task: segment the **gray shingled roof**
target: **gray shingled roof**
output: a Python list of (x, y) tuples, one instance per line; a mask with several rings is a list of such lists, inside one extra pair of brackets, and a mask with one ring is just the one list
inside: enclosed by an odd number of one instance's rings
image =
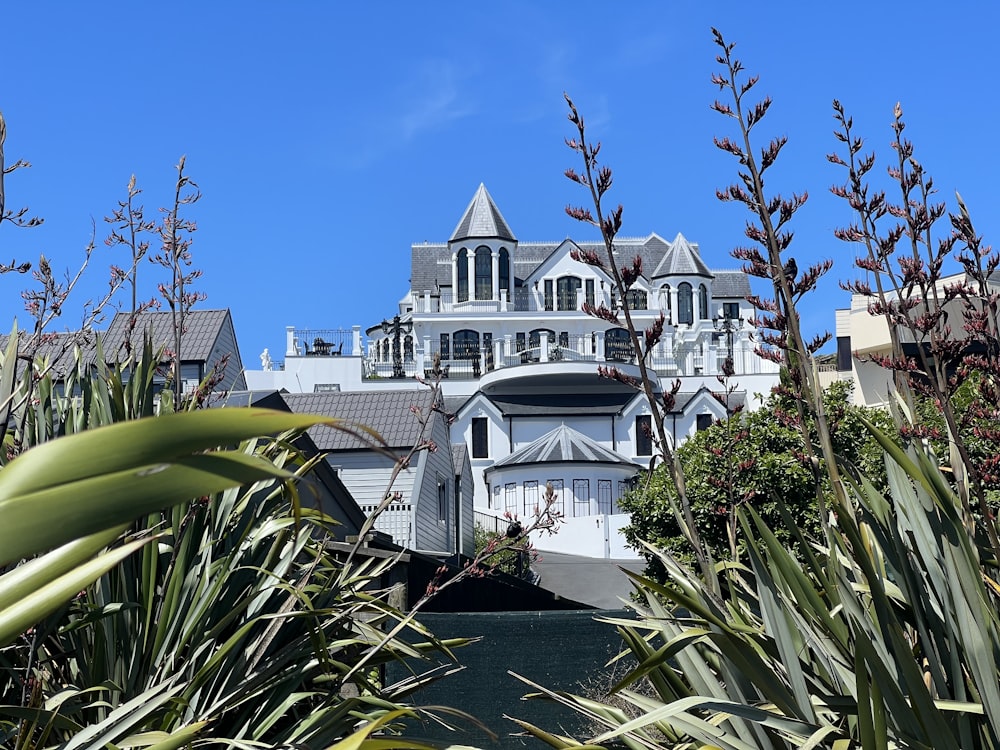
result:
[[(629, 264), (639, 255), (647, 279), (663, 276), (665, 272), (711, 278), (714, 274), (699, 257), (697, 244), (689, 242), (680, 235), (683, 245), (680, 255), (675, 258), (672, 246), (654, 233), (644, 238), (616, 238), (616, 252), (619, 265)], [(452, 270), (451, 251), (446, 243), (424, 243), (411, 246), (411, 290), (416, 293), (427, 291), (435, 292), (441, 287), (450, 287), (452, 283)], [(511, 249), (515, 277), (518, 284), (529, 277), (564, 242), (520, 242)], [(594, 251), (604, 258), (605, 249), (603, 243), (572, 241), (580, 249)], [(737, 270), (723, 273), (742, 273)]]
[[(296, 394), (284, 394), (284, 399), (294, 413), (310, 413), (339, 418), (375, 430), (391, 448), (409, 449), (420, 439), (421, 428), (412, 406), (435, 420), (441, 416), (432, 410), (432, 393), (428, 390), (405, 390), (400, 391), (337, 392)], [(320, 449), (326, 451), (361, 450), (370, 447), (370, 442), (349, 433), (326, 426), (310, 428), (309, 434)]]
[(451, 445), (452, 451), (453, 465), (456, 472), (461, 472), (464, 463), (468, 452), (467, 445), (464, 442)]
[(452, 242), (470, 238), (495, 238), (515, 242), (514, 236), (499, 210), (483, 184), (481, 183), (451, 237)]
[(712, 277), (712, 273), (701, 259), (696, 247), (687, 241), (682, 234), (678, 233), (668, 251), (653, 271), (652, 278), (658, 278), (677, 275), (686, 276), (690, 275)]
[[(674, 407), (670, 412), (679, 414), (684, 412), (687, 408), (690, 402), (703, 391), (712, 392), (704, 386), (696, 392), (681, 392), (676, 394)], [(737, 391), (729, 395), (729, 408), (733, 409), (744, 406), (746, 402), (746, 391)]]
[[(80, 346), (82, 363), (92, 364), (95, 356), (95, 333), (85, 331), (44, 334), (37, 338), (31, 333), (18, 330), (19, 356), (26, 356), (31, 352), (35, 358), (43, 358), (49, 361), (53, 378), (58, 380), (64, 377), (75, 365), (75, 347)], [(2, 334), (0, 338), (0, 351), (5, 350), (10, 339), (10, 334)], [(27, 363), (24, 359), (18, 358), (15, 372), (20, 375)]]
[(635, 465), (631, 461), (616, 452), (604, 447), (585, 435), (565, 425), (561, 426), (497, 462), (485, 471), (505, 466), (544, 463), (565, 462), (579, 463), (590, 462)]
[(712, 294), (714, 298), (746, 298), (751, 292), (749, 277), (744, 272), (736, 270), (724, 270), (722, 271), (714, 271), (714, 277), (712, 285)]
[[(223, 327), (230, 315), (229, 310), (190, 310), (184, 316), (185, 329), (183, 333), (181, 357), (183, 361), (207, 361)], [(161, 347), (173, 349), (173, 320), (170, 312), (147, 312), (142, 314), (131, 335), (134, 351), (141, 348), (145, 331), (151, 330), (154, 349)], [(115, 354), (121, 349), (126, 337), (130, 313), (118, 312), (102, 338), (105, 356), (114, 359)]]
[(500, 410), (504, 417), (515, 416), (612, 415), (617, 414), (629, 403), (641, 395), (631, 391), (612, 393), (534, 393), (488, 396), (489, 400)]

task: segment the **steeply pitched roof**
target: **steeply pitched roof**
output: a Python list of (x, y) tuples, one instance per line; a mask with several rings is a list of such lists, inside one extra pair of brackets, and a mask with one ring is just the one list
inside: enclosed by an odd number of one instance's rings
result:
[[(442, 417), (432, 409), (433, 394), (428, 390), (406, 390), (400, 391), (333, 392), (326, 393), (284, 394), (284, 398), (292, 412), (318, 414), (342, 419), (375, 430), (391, 448), (409, 449), (420, 439), (421, 427), (414, 409), (434, 420)], [(325, 426), (317, 426), (308, 431), (320, 449), (326, 451), (362, 450), (370, 447), (371, 443), (353, 434)]]
[[(185, 313), (181, 355), (182, 361), (200, 361), (207, 362), (223, 327), (230, 318), (229, 309), (216, 310), (192, 310)], [(146, 312), (141, 315), (131, 335), (133, 350), (141, 350), (144, 333), (150, 330), (154, 348), (164, 347), (173, 349), (173, 320), (170, 312)], [(128, 329), (130, 313), (118, 312), (102, 338), (105, 356), (113, 360), (129, 334)]]
[[(637, 255), (641, 260), (644, 275), (648, 280), (671, 273), (711, 278), (715, 275), (700, 258), (697, 244), (688, 242), (682, 235), (677, 235), (683, 242), (680, 257), (674, 258), (674, 244), (668, 243), (654, 233), (644, 237), (617, 237), (615, 243), (618, 264), (629, 266)], [(452, 253), (447, 243), (422, 243), (411, 246), (411, 290), (417, 294), (427, 291), (435, 292), (441, 287), (450, 287), (452, 283)], [(519, 287), (564, 242), (520, 242), (510, 249), (516, 283)], [(603, 258), (606, 251), (603, 243), (573, 240), (573, 244), (581, 249), (596, 252)]]
[(505, 466), (541, 463), (566, 462), (578, 463), (587, 462), (634, 465), (631, 461), (616, 452), (602, 446), (590, 438), (564, 424), (497, 462), (485, 471)]
[(651, 278), (656, 278), (679, 275), (684, 276), (703, 276), (711, 278), (713, 274), (701, 259), (696, 249), (682, 234), (678, 233), (669, 249), (655, 269)]
[(469, 238), (495, 238), (515, 242), (514, 236), (499, 210), (483, 184), (481, 183), (451, 237), (450, 242), (458, 241)]
[(451, 448), (452, 450), (453, 465), (456, 473), (460, 473), (468, 455), (468, 449), (466, 443), (462, 442), (463, 443), (452, 444)]
[[(19, 377), (28, 363), (20, 357), (30, 356), (34, 359), (43, 358), (49, 362), (50, 370), (54, 380), (60, 380), (76, 366), (75, 351), (78, 346), (81, 351), (81, 361), (88, 365), (93, 363), (95, 356), (95, 336), (93, 331), (85, 331), (54, 333), (44, 333), (38, 336), (25, 331), (18, 331), (18, 359), (16, 365), (16, 372)], [(2, 334), (0, 338), (0, 350), (5, 350), (10, 338), (10, 334)]]

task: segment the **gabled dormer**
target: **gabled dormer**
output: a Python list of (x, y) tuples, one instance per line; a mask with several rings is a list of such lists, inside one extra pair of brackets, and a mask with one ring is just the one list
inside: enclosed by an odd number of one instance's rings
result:
[(513, 254), (518, 242), (484, 185), (480, 185), (447, 244), (452, 256), (452, 291), (456, 304), (478, 300), (497, 301), (510, 298), (514, 283)]

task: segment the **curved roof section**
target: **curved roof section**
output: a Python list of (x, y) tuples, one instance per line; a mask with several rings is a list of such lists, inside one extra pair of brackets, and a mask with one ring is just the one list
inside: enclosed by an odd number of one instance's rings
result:
[(670, 250), (665, 254), (653, 273), (651, 278), (658, 278), (668, 276), (701, 276), (712, 278), (713, 274), (701, 259), (695, 247), (690, 244), (682, 234), (678, 233), (671, 245)]
[(487, 473), (496, 468), (517, 465), (558, 462), (615, 464), (636, 466), (622, 455), (600, 445), (585, 435), (565, 425), (561, 425), (528, 445), (516, 451), (487, 469)]
[(516, 239), (483, 183), (481, 183), (451, 237), (450, 242), (471, 238), (493, 238), (516, 242)]

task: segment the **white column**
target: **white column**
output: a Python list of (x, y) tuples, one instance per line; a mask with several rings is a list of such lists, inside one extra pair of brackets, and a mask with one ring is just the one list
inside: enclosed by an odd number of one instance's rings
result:
[(671, 321), (673, 325), (677, 325), (678, 317), (678, 292), (676, 287), (671, 287), (670, 292), (671, 305), (670, 314)]
[(299, 354), (295, 335), (295, 328), (292, 326), (286, 326), (286, 350), (285, 357), (296, 356)]
[(500, 299), (499, 292), (499, 252), (496, 248), (491, 251), (491, 272), (492, 276), (491, 280), (492, 294), (492, 300), (496, 301)]
[(539, 358), (541, 362), (548, 362), (548, 331), (540, 331), (540, 356)]
[(596, 350), (595, 357), (597, 361), (606, 361), (605, 352), (605, 335), (603, 331), (596, 331), (596, 344), (595, 342)]
[(360, 325), (354, 325), (352, 328), (352, 356), (361, 356), (362, 352), (360, 328)]
[(476, 299), (475, 268), (475, 251), (471, 251), (467, 253), (468, 298), (471, 301)]
[[(513, 346), (513, 338), (511, 334), (505, 334), (503, 340), (503, 366), (507, 366), (508, 360), (514, 355)], [(497, 366), (500, 366), (499, 361)]]
[[(457, 252), (452, 252), (452, 259), (451, 269), (452, 273), (452, 285), (451, 289), (452, 297), (451, 301), (452, 305), (457, 302), (458, 286), (457, 259)], [(441, 310), (444, 311), (444, 307), (442, 303)]]

